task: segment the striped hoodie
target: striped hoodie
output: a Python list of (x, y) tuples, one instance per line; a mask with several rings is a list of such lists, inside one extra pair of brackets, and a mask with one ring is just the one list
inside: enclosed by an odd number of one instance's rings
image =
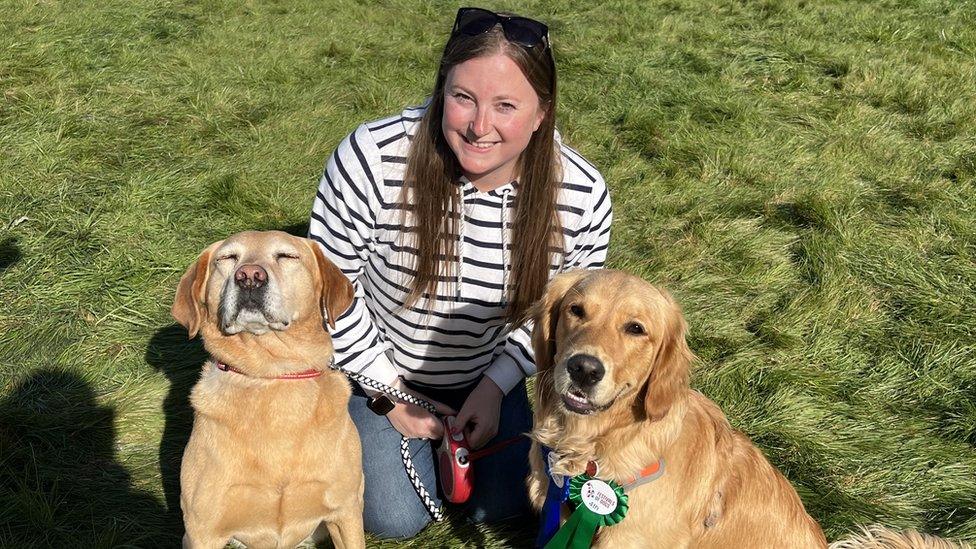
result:
[[(435, 300), (422, 298), (409, 308), (404, 305), (411, 286), (415, 252), (404, 228), (400, 198), (410, 141), (426, 107), (408, 107), (400, 115), (361, 125), (339, 145), (328, 161), (313, 204), (309, 235), (351, 280), (355, 290), (354, 302), (336, 321), (333, 337), (337, 365), (390, 385), (400, 376), (418, 389), (469, 387), (486, 374), (507, 394), (521, 379), (535, 373), (529, 324), (514, 327), (505, 322), (505, 302), (511, 267), (510, 243), (516, 186), (511, 183), (489, 192), (479, 192), (465, 177), (460, 180), (463, 213), (456, 245), (462, 262), (440, 279)], [(610, 200), (603, 177), (579, 153), (558, 141), (563, 178), (556, 206), (562, 225), (564, 251), (550, 267), (551, 275), (570, 269), (602, 267), (606, 258), (612, 214)]]

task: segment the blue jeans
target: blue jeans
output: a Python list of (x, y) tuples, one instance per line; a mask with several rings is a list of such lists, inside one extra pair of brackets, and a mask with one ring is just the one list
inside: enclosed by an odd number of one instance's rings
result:
[[(400, 454), (401, 436), (385, 416), (378, 416), (366, 407), (367, 398), (360, 388), (355, 385), (348, 409), (361, 437), (365, 480), (364, 525), (367, 532), (382, 538), (411, 538), (433, 520), (406, 474)], [(492, 522), (525, 515), (529, 510), (525, 481), (529, 470), (528, 462), (529, 440), (524, 438), (518, 442), (474, 462), (474, 488), (470, 499), (459, 507), (471, 522)], [(501, 404), (498, 434), (486, 446), (531, 431), (531, 411), (523, 380), (504, 397)], [(410, 439), (409, 446), (414, 466), (425, 487), (437, 504), (441, 504), (434, 449), (438, 441)], [(426, 390), (422, 393), (459, 410), (472, 387), (459, 390)]]

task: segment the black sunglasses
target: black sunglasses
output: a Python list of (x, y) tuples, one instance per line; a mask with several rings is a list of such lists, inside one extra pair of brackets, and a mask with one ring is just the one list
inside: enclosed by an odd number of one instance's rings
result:
[(500, 15), (488, 10), (477, 8), (465, 7), (458, 10), (451, 35), (461, 34), (472, 36), (487, 33), (497, 24), (501, 25), (505, 36), (509, 41), (527, 48), (532, 48), (537, 46), (548, 47), (548, 27), (544, 23), (524, 17)]

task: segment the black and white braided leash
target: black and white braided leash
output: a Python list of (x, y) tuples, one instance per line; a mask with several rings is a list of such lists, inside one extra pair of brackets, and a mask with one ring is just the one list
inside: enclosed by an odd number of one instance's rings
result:
[[(359, 383), (391, 396), (399, 400), (407, 402), (423, 408), (435, 415), (437, 410), (431, 403), (365, 376), (345, 370), (336, 365), (334, 358), (329, 363), (330, 368), (344, 374), (351, 379)], [(423, 484), (413, 465), (409, 449), (409, 439), (405, 436), (401, 436), (400, 451), (405, 470), (411, 483), (427, 509), (435, 521), (442, 521), (444, 517), (441, 509), (432, 499)]]

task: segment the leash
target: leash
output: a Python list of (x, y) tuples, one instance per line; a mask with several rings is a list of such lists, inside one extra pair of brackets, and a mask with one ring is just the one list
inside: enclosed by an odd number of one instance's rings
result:
[[(405, 436), (401, 435), (400, 453), (408, 478), (430, 514), (436, 523), (442, 521), (444, 516), (442, 511), (430, 496), (422, 481), (417, 473), (412, 461), (409, 450), (409, 439)], [(433, 414), (437, 414), (435, 407), (429, 402), (357, 373), (344, 370), (335, 364), (334, 355), (329, 364), (330, 368), (344, 374), (351, 379), (361, 384), (401, 400), (420, 407)]]
[(496, 453), (504, 448), (521, 440), (526, 437), (523, 435), (518, 435), (501, 441), (489, 447), (483, 448), (479, 450), (470, 452), (468, 458), (470, 461), (474, 461), (492, 454)]
[[(351, 379), (361, 384), (405, 402), (421, 407), (436, 416), (440, 416), (435, 407), (429, 402), (402, 391), (396, 388), (354, 372), (347, 371), (336, 365), (334, 357), (330, 360), (329, 367), (334, 370), (342, 373)], [(442, 511), (433, 500), (416, 471), (409, 452), (409, 439), (405, 436), (401, 435), (400, 453), (408, 478), (430, 514), (436, 522), (441, 522), (444, 517)], [(525, 435), (518, 435), (477, 451), (469, 452), (468, 461), (473, 461), (493, 454), (522, 439)], [(448, 432), (443, 436), (451, 436)]]

